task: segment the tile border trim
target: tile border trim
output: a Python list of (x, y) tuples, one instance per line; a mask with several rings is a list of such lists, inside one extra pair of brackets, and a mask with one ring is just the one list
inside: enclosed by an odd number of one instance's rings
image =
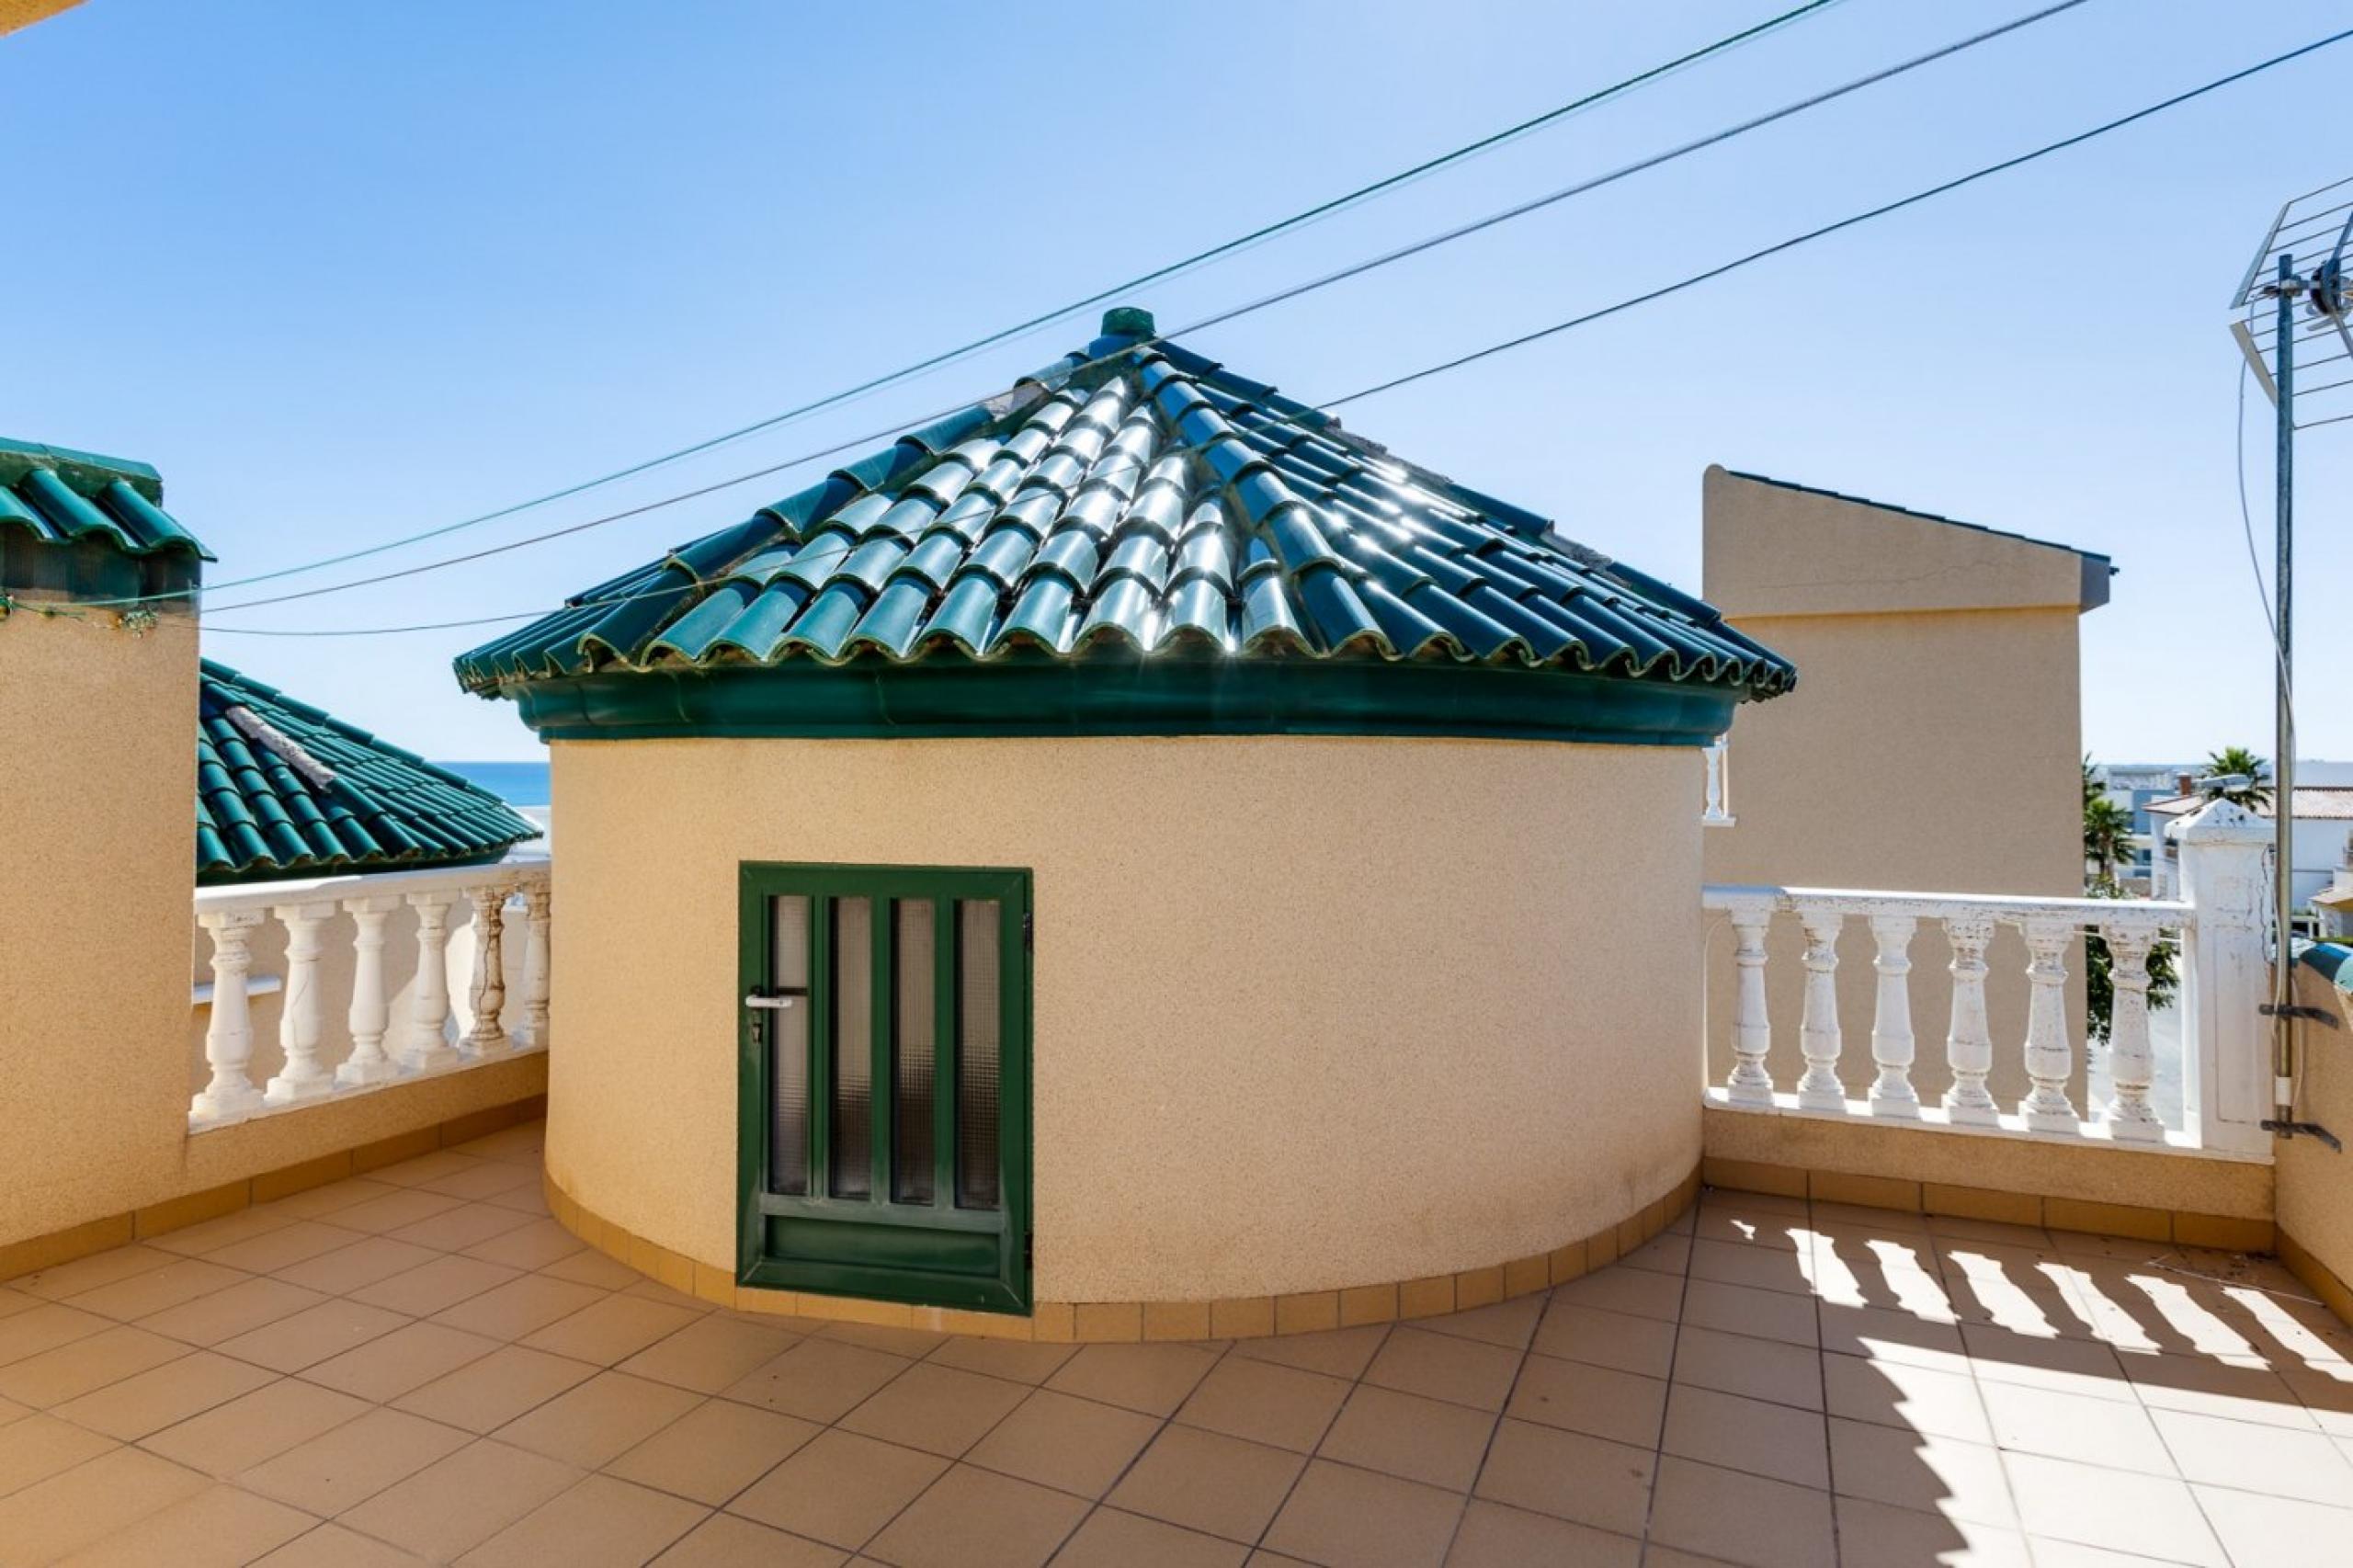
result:
[(733, 1310), (1040, 1343), (1119, 1343), (1267, 1337), (1442, 1315), (1526, 1295), (1566, 1282), (1615, 1261), (1666, 1230), (1698, 1199), (1703, 1170), (1697, 1165), (1673, 1188), (1615, 1224), (1552, 1250), (1491, 1266), (1413, 1279), (1281, 1295), (1176, 1301), (1038, 1301), (1029, 1316), (933, 1307), (738, 1285), (732, 1270), (689, 1258), (607, 1221), (574, 1199), (549, 1171), (542, 1176), (546, 1200), (557, 1222), (590, 1246), (673, 1289)]

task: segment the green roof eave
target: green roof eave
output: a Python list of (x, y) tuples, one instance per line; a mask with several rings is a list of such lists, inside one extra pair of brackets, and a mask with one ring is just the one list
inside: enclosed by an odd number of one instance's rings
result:
[(705, 737), (914, 738), (928, 737), (1295, 734), (1455, 737), (1703, 746), (1728, 729), (1740, 688), (1590, 675), (1573, 671), (1365, 660), (1244, 660), (1211, 654), (1070, 660), (1035, 653), (990, 663), (870, 661), (832, 667), (810, 663), (606, 673), (516, 683), (505, 690), (543, 741)]

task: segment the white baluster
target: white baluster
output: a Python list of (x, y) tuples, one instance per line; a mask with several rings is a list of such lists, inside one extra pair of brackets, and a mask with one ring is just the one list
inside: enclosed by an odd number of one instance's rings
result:
[(317, 1060), (323, 1013), (318, 983), (322, 926), (337, 913), (337, 905), (331, 901), (275, 906), (272, 912), (287, 931), (287, 968), (278, 1035), (284, 1059), (281, 1070), (266, 1085), (265, 1098), (271, 1105), (290, 1105), (328, 1097), (335, 1089), (335, 1074)]
[(1732, 826), (1736, 820), (1730, 812), (1728, 786), (1728, 736), (1720, 736), (1704, 749), (1705, 767), (1705, 789), (1702, 824), (1708, 826)]
[(1797, 910), (1807, 941), (1803, 960), (1807, 972), (1801, 1025), (1801, 1048), (1807, 1065), (1796, 1089), (1801, 1108), (1841, 1111), (1847, 1109), (1846, 1089), (1836, 1074), (1842, 1042), (1837, 1009), (1836, 945), (1844, 919), (1837, 910), (1801, 904)]
[(1726, 1084), (1727, 1099), (1733, 1104), (1769, 1108), (1774, 1104), (1773, 1082), (1767, 1063), (1771, 1041), (1764, 971), (1768, 958), (1765, 943), (1774, 910), (1769, 903), (1755, 903), (1733, 908), (1729, 916), (1735, 937), (1736, 987), (1732, 1031), (1732, 1047), (1735, 1060)]
[(1950, 1016), (1946, 1050), (1953, 1082), (1941, 1098), (1949, 1121), (1962, 1125), (1999, 1125), (1999, 1108), (1985, 1085), (1994, 1059), (1984, 996), (1984, 982), (1989, 970), (1984, 956), (1995, 930), (1991, 915), (1967, 914), (1945, 916), (1943, 924), (1952, 956), (1949, 968), (1952, 980)]
[(2146, 1142), (2163, 1142), (2165, 1130), (2147, 1099), (2154, 1074), (2149, 1026), (2147, 960), (2158, 932), (2154, 920), (2113, 918), (2102, 921), (2101, 931), (2109, 951), (2111, 996), (2109, 1065), (2113, 1092), (2102, 1118), (2108, 1131), (2116, 1140)]
[(263, 1094), (246, 1075), (253, 1045), (246, 982), (251, 963), (250, 935), (264, 918), (259, 909), (199, 913), (199, 924), (210, 935), (213, 988), (206, 1038), (206, 1057), (211, 1071), (206, 1089), (192, 1097), (188, 1119), (192, 1127), (220, 1125), (244, 1119), (264, 1104)]
[(399, 895), (373, 895), (345, 900), (344, 907), (355, 919), (355, 972), (347, 1022), (354, 1044), (352, 1054), (336, 1069), (335, 1081), (343, 1086), (365, 1086), (386, 1082), (399, 1075), (400, 1066), (386, 1054), (382, 1043), (391, 1021), (382, 966), (386, 918), (403, 903)]
[(474, 911), (473, 974), (469, 995), (474, 1020), (462, 1044), (469, 1054), (478, 1057), (506, 1052), (513, 1046), (501, 1019), (506, 995), (503, 937), (506, 904), (513, 891), (511, 881), (503, 881), (469, 887), (465, 892)]
[(2029, 986), (2029, 1006), (2025, 1051), (2026, 1067), (2032, 1087), (2018, 1108), (2029, 1130), (2078, 1133), (2080, 1121), (2066, 1091), (2074, 1059), (2066, 1012), (2066, 949), (2077, 931), (2075, 919), (2064, 916), (2038, 916), (2022, 921), (2022, 930), (2031, 958), (2027, 971)]
[(522, 891), (526, 923), (524, 993), (524, 1037), (531, 1049), (544, 1049), (548, 1044), (551, 984), (550, 929), (551, 890), (545, 871), (526, 881)]
[(417, 964), (413, 1002), (413, 1030), (402, 1051), (403, 1064), (412, 1071), (426, 1072), (457, 1065), (462, 1059), (444, 1038), (450, 1009), (448, 985), (447, 922), (456, 893), (451, 890), (438, 889), (407, 894), (406, 902), (417, 911)]
[(1916, 1051), (1908, 991), (1908, 947), (1916, 927), (1915, 917), (1874, 915), (1869, 923), (1875, 940), (1876, 1006), (1870, 1049), (1879, 1071), (1870, 1094), (1870, 1109), (1874, 1116), (1918, 1119), (1921, 1104), (1910, 1076)]

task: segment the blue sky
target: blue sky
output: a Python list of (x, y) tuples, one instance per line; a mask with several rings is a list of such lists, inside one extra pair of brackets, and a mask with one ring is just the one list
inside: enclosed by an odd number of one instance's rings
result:
[[(0, 133), (17, 177), (1, 272), (11, 311), (0, 434), (145, 459), (164, 471), (170, 506), (239, 577), (472, 515), (728, 428), (1142, 271), (1786, 9), (1776, 0), (1634, 7), (1488, 3), (806, 7), (745, 3), (335, 6), (97, 0), (0, 42)], [(2124, 573), (2085, 630), (2085, 739), (2104, 758), (2166, 758), (2270, 739), (2268, 653), (2237, 517), (2227, 299), (2279, 199), (2353, 173), (2320, 133), (2353, 72), (2351, 42), (2112, 137), (1613, 321), (1348, 408), (1345, 421), (1413, 459), (1557, 518), (1568, 535), (1696, 588), (1700, 472), (1712, 460), (2110, 552)], [(1188, 340), (1248, 373), (1314, 400), (1574, 313), (2073, 131), (2347, 25), (2344, 5), (2090, 5), (1665, 170)], [(1848, 0), (1780, 33), (1371, 204), (1138, 297), (1167, 326), (1731, 122), (2034, 7)], [(806, 468), (472, 566), (232, 617), (217, 626), (367, 627), (538, 608), (801, 486)], [(447, 661), (495, 629), (341, 641), (233, 637), (211, 630), (206, 651), (435, 756), (532, 756), (513, 709), (460, 694)], [(1092, 335), (1092, 315), (856, 404), (551, 507), (284, 586), (309, 586), (508, 539), (722, 478), (981, 394)], [(2302, 439), (2300, 658), (2310, 671), (2353, 669), (2352, 422)], [(2353, 756), (2353, 704), (2314, 699), (2302, 711), (2305, 756)], [(2268, 555), (2269, 409), (2250, 395), (2250, 483)]]

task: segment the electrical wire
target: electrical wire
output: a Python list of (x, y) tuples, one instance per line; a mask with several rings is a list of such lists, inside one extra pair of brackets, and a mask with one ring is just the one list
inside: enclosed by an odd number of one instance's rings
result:
[(2294, 696), (2287, 653), (2273, 610), (2252, 522), (2246, 479), (2245, 417), (2245, 392), (2252, 373), (2248, 360), (2241, 355), (2239, 368), (2235, 425), (2236, 494), (2254, 588), (2290, 718), (2290, 730), (2294, 728)]
[(1811, 0), (1629, 77), (1274, 222), (1003, 328), (764, 418), (589, 479), (454, 522), (338, 554), (212, 585), (215, 588), (248, 585), (359, 560), (534, 509), (801, 419), (1031, 334), (1126, 292), (1174, 278), (1406, 186), (1441, 170), (1791, 25), (1840, 1)]
[[(1182, 336), (1226, 324), (1429, 251), (1726, 142), (1990, 41), (2085, 4), (2087, 0), (2062, 1), (1704, 136), (1336, 270), (1189, 322), (1165, 335)], [(913, 420), (671, 496), (498, 544), (402, 569), (217, 607), (215, 614), (301, 600), (372, 585), (471, 562), (639, 516), (808, 462), (881, 440), (971, 406), (969, 398)], [(1124, 349), (1076, 364), (1068, 373), (1076, 375), (1110, 360)]]

